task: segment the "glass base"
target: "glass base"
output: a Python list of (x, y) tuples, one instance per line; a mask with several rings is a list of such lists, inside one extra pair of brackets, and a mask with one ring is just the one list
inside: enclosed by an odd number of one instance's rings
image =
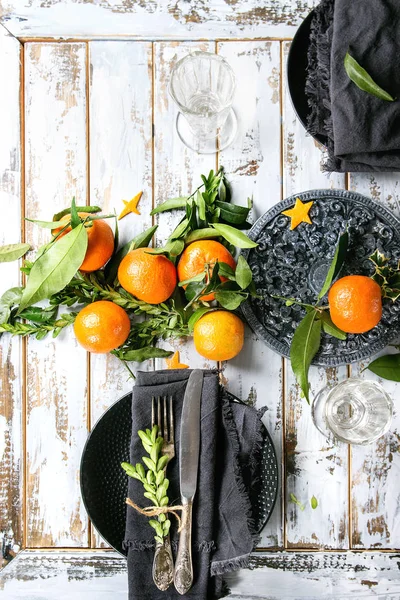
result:
[(232, 107), (223, 126), (218, 129), (218, 133), (215, 137), (207, 139), (202, 138), (193, 133), (188, 122), (183, 114), (180, 111), (177, 116), (176, 125), (177, 132), (180, 139), (185, 145), (199, 154), (213, 154), (226, 148), (231, 145), (235, 138), (238, 130), (237, 117)]
[(318, 392), (312, 404), (312, 416), (315, 426), (325, 437), (338, 440), (348, 444), (357, 445), (366, 445), (374, 442), (386, 433), (390, 426), (392, 415), (392, 403), (390, 398), (379, 384), (373, 381), (350, 378), (332, 387), (325, 387)]

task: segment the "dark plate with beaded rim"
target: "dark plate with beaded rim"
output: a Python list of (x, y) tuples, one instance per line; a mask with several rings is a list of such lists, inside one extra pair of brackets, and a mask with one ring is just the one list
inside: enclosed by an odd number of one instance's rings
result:
[[(257, 291), (262, 298), (249, 300), (242, 307), (243, 315), (254, 332), (270, 347), (281, 355), (289, 357), (291, 340), (295, 329), (304, 316), (304, 309), (295, 304), (289, 306), (272, 296), (293, 297), (300, 302), (314, 304), (324, 281), (335, 251), (339, 236), (347, 228), (350, 239), (349, 249), (339, 276), (353, 274), (370, 275), (375, 271), (369, 257), (377, 248), (391, 259), (392, 266), (396, 266), (400, 258), (400, 222), (390, 210), (366, 197), (352, 191), (323, 189), (303, 192), (292, 196), (280, 202), (257, 220), (248, 233), (249, 237), (260, 245), (243, 253), (251, 268)], [(400, 335), (400, 303), (384, 300), (382, 320), (375, 328), (364, 334), (348, 334), (344, 341), (323, 334), (319, 351), (313, 360), (313, 364), (328, 367), (357, 362), (370, 357), (383, 349)], [(313, 224), (302, 223), (294, 230), (289, 230), (289, 218), (280, 213), (294, 205), (297, 198), (304, 202), (314, 201), (309, 214)]]
[[(89, 436), (83, 451), (80, 469), (80, 482), (83, 501), (87, 512), (94, 526), (102, 538), (120, 554), (127, 555), (122, 546), (125, 531), (126, 509), (126, 500), (128, 489), (128, 477), (120, 466), (121, 462), (130, 462), (129, 451), (132, 432), (131, 409), (132, 394), (126, 394), (111, 406), (97, 422)], [(260, 487), (253, 495), (252, 502), (256, 514), (257, 532), (261, 531), (269, 519), (274, 507), (278, 490), (278, 465), (275, 450), (269, 433), (266, 428), (261, 450), (262, 456), (261, 464)], [(234, 402), (242, 402), (238, 399), (229, 393), (230, 400)]]

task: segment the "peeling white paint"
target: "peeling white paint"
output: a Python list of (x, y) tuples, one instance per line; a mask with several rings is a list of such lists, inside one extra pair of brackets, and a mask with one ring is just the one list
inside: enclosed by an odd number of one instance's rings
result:
[(165, 0), (140, 1), (100, 0), (88, 3), (83, 0), (47, 0), (44, 4), (43, 0), (2, 0), (0, 13), (3, 22), (15, 36), (66, 37), (115, 36), (119, 35), (138, 38), (175, 39), (223, 38), (274, 37), (292, 37), (299, 23), (318, 2), (314, 0), (288, 0), (284, 3), (273, 1), (267, 4), (261, 0), (249, 0), (245, 3), (234, 0), (212, 0), (208, 2), (192, 2)]

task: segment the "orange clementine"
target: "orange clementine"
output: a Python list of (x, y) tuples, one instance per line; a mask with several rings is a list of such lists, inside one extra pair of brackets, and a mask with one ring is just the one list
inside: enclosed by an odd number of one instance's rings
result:
[(118, 278), (121, 285), (124, 289), (139, 299), (150, 304), (156, 304), (166, 301), (173, 293), (177, 283), (177, 275), (175, 265), (167, 258), (163, 255), (151, 254), (151, 249), (147, 248), (139, 248), (130, 252), (124, 257), (119, 266), (118, 273)]
[(329, 290), (328, 297), (331, 318), (334, 324), (343, 331), (349, 333), (363, 333), (368, 331), (375, 327), (380, 321), (382, 314), (382, 304), (381, 289), (379, 285), (369, 277), (357, 275), (351, 275), (342, 278), (336, 281)]
[[(114, 249), (114, 237), (112, 229), (106, 221), (100, 219), (92, 221), (92, 227), (87, 227), (88, 239), (88, 244), (84, 260), (81, 265), (79, 270), (85, 272), (92, 272), (97, 270), (104, 266), (112, 256)], [(59, 239), (71, 231), (70, 225), (64, 232), (60, 234)], [(81, 212), (78, 215), (83, 218), (89, 215), (89, 213)], [(65, 215), (60, 221), (66, 221), (70, 219), (70, 215)], [(63, 228), (61, 227), (53, 231), (54, 236)]]
[[(202, 240), (192, 243), (186, 247), (181, 256), (177, 268), (179, 281), (184, 281), (193, 277), (203, 272), (206, 262), (214, 266), (217, 261), (227, 263), (232, 269), (236, 269), (236, 262), (228, 250), (220, 243), (213, 240)], [(204, 301), (211, 301), (215, 299), (215, 295), (211, 293), (200, 297)], [(226, 277), (220, 277), (221, 281), (226, 281)]]
[(240, 318), (231, 312), (223, 310), (218, 310), (207, 313), (195, 323), (193, 334), (195, 347), (198, 353), (209, 360), (222, 361), (228, 360), (236, 356), (242, 349), (244, 342), (244, 325)]
[(75, 336), (80, 345), (84, 347), (87, 351), (95, 353), (106, 353), (122, 345), (126, 340), (130, 331), (130, 320), (124, 309), (110, 301), (96, 301), (83, 308), (78, 314), (75, 320), (74, 327)]

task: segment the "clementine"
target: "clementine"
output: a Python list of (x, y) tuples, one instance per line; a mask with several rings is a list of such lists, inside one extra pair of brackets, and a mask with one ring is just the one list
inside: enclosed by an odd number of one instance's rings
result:
[(150, 304), (156, 304), (166, 301), (173, 293), (177, 283), (177, 276), (176, 269), (173, 263), (163, 255), (151, 254), (151, 249), (147, 248), (139, 248), (128, 253), (121, 262), (118, 269), (118, 278), (121, 285), (124, 289), (139, 299)]
[[(201, 240), (192, 243), (186, 247), (181, 256), (177, 268), (179, 281), (184, 281), (193, 277), (203, 272), (207, 262), (214, 266), (217, 261), (227, 263), (232, 269), (236, 269), (236, 262), (228, 250), (219, 242), (212, 240)], [(211, 301), (215, 299), (214, 293), (202, 295), (201, 300), (206, 301)], [(221, 281), (226, 281), (226, 277), (220, 277)]]
[(95, 353), (106, 353), (118, 347), (124, 343), (128, 337), (130, 330), (130, 320), (124, 309), (110, 301), (96, 301), (83, 308), (78, 314), (75, 320), (74, 327), (75, 336), (80, 345), (84, 347), (87, 351)]
[[(93, 226), (87, 227), (88, 239), (88, 244), (84, 260), (81, 265), (79, 270), (85, 272), (93, 272), (103, 267), (112, 256), (114, 249), (114, 237), (112, 229), (106, 221), (99, 219), (91, 222)], [(59, 236), (58, 240), (72, 230), (70, 225)], [(70, 215), (65, 215), (60, 221), (69, 221)], [(55, 236), (63, 228), (61, 227), (52, 231)], [(84, 218), (90, 213), (80, 212), (79, 216)]]
[(350, 275), (337, 280), (331, 287), (328, 294), (328, 298), (331, 318), (334, 324), (343, 331), (349, 333), (364, 333), (375, 327), (379, 322), (382, 316), (382, 304), (381, 289), (379, 285), (369, 277), (357, 275)]
[(238, 355), (242, 348), (244, 343), (244, 325), (240, 318), (231, 312), (223, 310), (218, 310), (207, 313), (195, 323), (193, 334), (195, 348), (199, 354), (209, 360), (222, 361), (228, 360)]

